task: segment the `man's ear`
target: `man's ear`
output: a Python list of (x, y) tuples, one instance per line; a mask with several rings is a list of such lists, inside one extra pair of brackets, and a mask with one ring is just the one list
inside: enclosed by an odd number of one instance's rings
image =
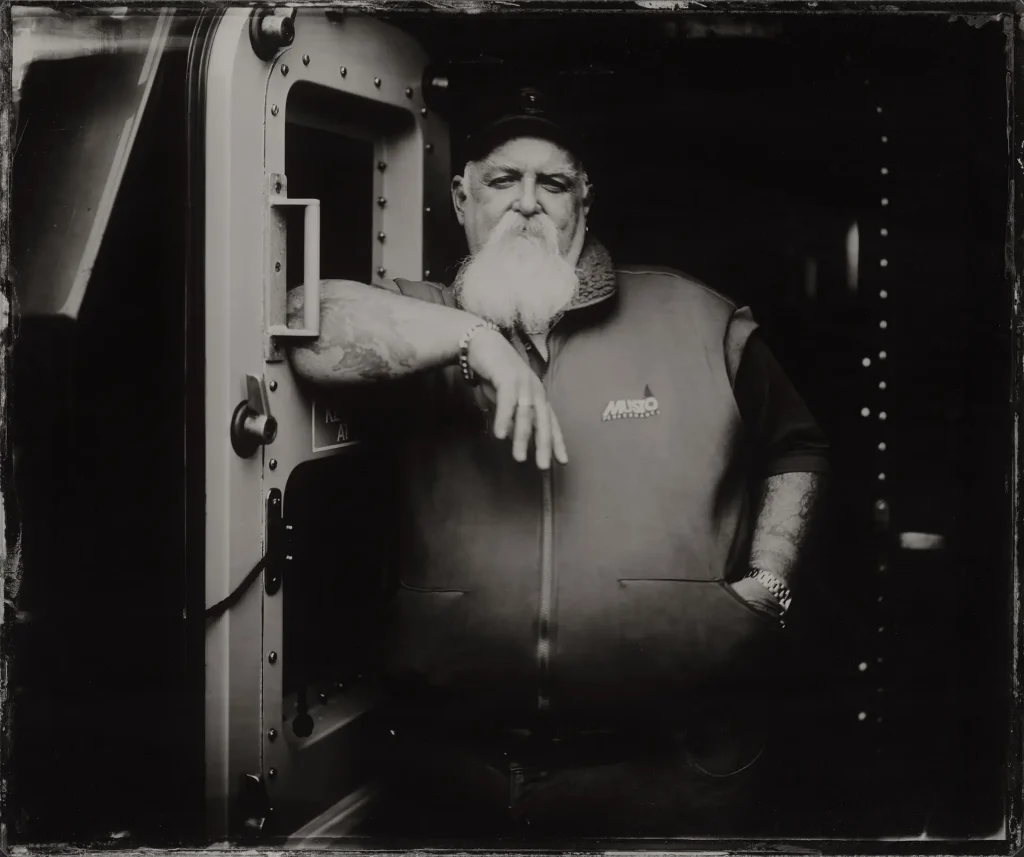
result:
[(456, 175), (452, 178), (451, 185), (451, 191), (453, 204), (457, 219), (460, 225), (464, 225), (465, 217), (465, 206), (467, 199), (466, 182), (466, 178), (460, 175)]

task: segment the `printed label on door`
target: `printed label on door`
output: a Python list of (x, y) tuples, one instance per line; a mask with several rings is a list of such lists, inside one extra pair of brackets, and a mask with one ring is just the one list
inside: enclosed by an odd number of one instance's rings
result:
[(347, 417), (335, 406), (328, 405), (312, 400), (312, 451), (317, 452), (335, 449), (358, 443), (357, 439), (353, 435), (351, 423)]

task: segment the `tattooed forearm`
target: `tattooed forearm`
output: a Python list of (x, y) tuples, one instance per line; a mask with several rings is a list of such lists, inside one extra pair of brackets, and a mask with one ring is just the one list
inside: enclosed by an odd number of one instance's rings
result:
[[(350, 281), (324, 281), (321, 290), (321, 333), (318, 340), (293, 347), (288, 355), (293, 367), (300, 376), (320, 384), (353, 384), (389, 380), (451, 362), (457, 358), (458, 341), (473, 317), (463, 312)], [(303, 312), (303, 290), (295, 289), (288, 296), (289, 325), (298, 324)]]
[(769, 477), (762, 484), (759, 508), (752, 545), (751, 564), (766, 569), (787, 580), (791, 580), (794, 571), (798, 568), (820, 514), (824, 490), (824, 479), (820, 474), (794, 472)]

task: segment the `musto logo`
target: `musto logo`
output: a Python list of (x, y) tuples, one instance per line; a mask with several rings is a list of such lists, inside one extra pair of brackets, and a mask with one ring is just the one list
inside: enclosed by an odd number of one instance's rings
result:
[(650, 417), (659, 414), (659, 406), (657, 398), (652, 394), (650, 387), (646, 385), (643, 398), (633, 399), (621, 399), (609, 401), (604, 411), (602, 419), (605, 421), (626, 418), (630, 419)]

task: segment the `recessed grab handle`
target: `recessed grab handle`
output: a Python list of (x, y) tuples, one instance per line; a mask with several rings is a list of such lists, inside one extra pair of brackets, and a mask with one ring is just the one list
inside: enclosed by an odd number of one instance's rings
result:
[[(286, 291), (284, 277), (269, 271), (272, 311), (267, 313), (268, 323), (267, 333), (272, 336), (318, 338), (320, 333), (320, 199), (294, 199), (275, 194), (269, 196), (270, 214), (272, 218), (278, 216), (274, 209), (289, 206), (304, 207), (304, 219), (303, 316), (303, 327), (294, 329), (287, 325), (286, 302)], [(274, 318), (284, 319), (284, 323), (274, 323), (270, 320)]]

